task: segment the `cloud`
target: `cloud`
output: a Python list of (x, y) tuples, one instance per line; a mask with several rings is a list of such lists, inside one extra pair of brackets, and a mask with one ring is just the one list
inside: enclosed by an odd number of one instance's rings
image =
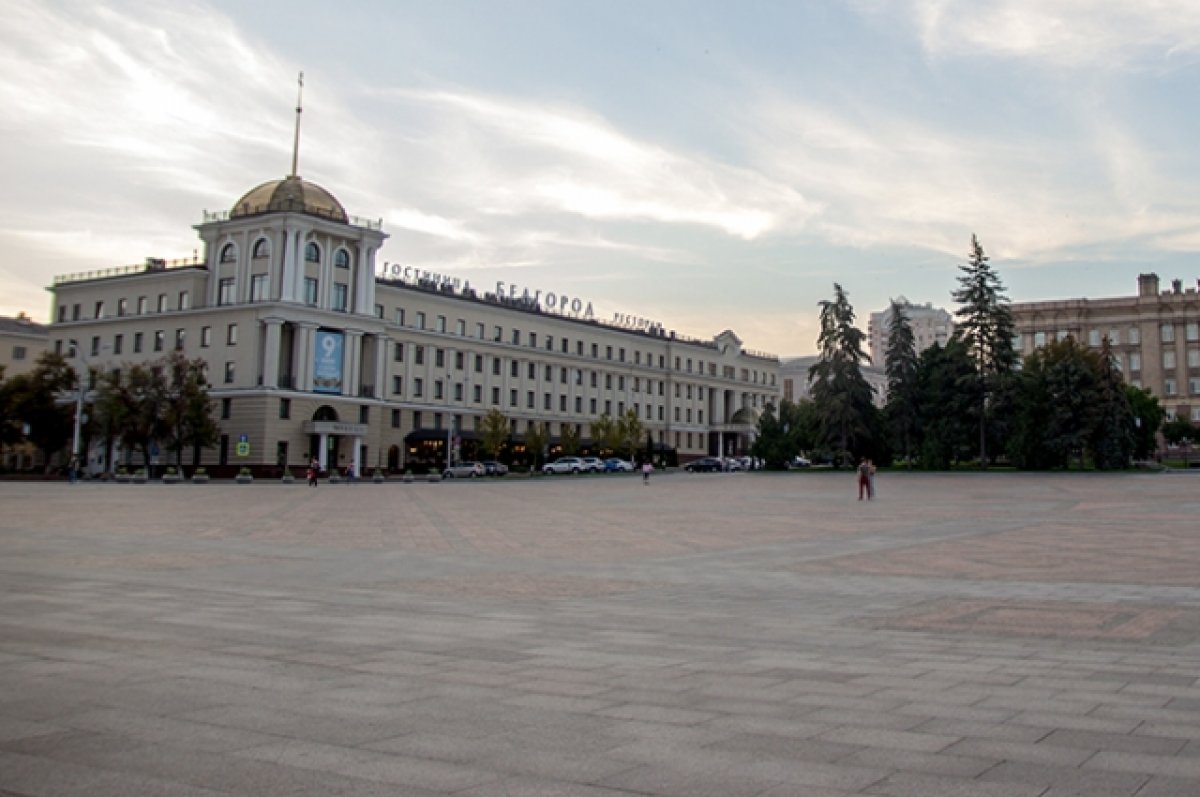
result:
[(1081, 0), (905, 0), (895, 3), (875, 4), (874, 9), (901, 10), (911, 18), (926, 51), (937, 58), (995, 57), (1036, 61), (1067, 68), (1131, 68), (1194, 64), (1200, 52), (1200, 19), (1193, 0), (1144, 0), (1140, 2)]

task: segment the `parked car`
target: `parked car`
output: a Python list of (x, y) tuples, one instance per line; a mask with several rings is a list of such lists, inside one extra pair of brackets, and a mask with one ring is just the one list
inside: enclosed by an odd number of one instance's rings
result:
[(721, 460), (723, 464), (723, 470), (729, 472), (742, 471), (743, 469), (742, 465), (739, 459), (730, 457), (726, 457)]
[(797, 455), (788, 463), (790, 468), (807, 468), (811, 466), (811, 461), (805, 457)]
[(564, 456), (547, 463), (543, 466), (542, 471), (547, 474), (564, 473), (578, 474), (584, 469), (583, 462), (579, 457), (569, 456)]
[(498, 461), (484, 461), (483, 464), (486, 476), (503, 476), (507, 474), (509, 470), (507, 465)]
[(443, 475), (443, 479), (456, 478), (476, 478), (483, 477), (486, 473), (483, 463), (476, 461), (467, 461), (454, 464), (444, 470)]
[(597, 457), (581, 457), (582, 469), (586, 472), (598, 473), (605, 471), (605, 465), (603, 461)]
[(724, 462), (720, 458), (714, 457), (705, 457), (690, 462), (684, 465), (684, 469), (689, 472), (720, 472), (725, 470)]
[(607, 472), (631, 472), (635, 469), (633, 463), (629, 461), (614, 457), (604, 460), (604, 470)]

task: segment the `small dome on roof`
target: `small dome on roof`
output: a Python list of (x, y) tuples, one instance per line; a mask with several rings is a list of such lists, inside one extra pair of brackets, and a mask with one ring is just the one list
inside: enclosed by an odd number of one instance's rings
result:
[(300, 177), (293, 175), (282, 179), (266, 182), (252, 189), (236, 202), (230, 212), (230, 218), (244, 217), (273, 212), (297, 212), (320, 217), (343, 223), (349, 223), (349, 218), (343, 206), (330, 192), (315, 183), (303, 181)]

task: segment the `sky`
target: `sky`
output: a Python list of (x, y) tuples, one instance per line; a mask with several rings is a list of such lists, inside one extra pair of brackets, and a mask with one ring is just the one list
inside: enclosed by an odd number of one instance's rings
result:
[(499, 282), (586, 299), (601, 320), (625, 313), (704, 340), (730, 328), (753, 350), (791, 357), (816, 351), (818, 302), (845, 288), (861, 325), (897, 296), (952, 309), (956, 279), (976, 234), (1013, 301), (1132, 295), (1140, 272), (1197, 284), (1200, 241), (1200, 5), (1194, 0), (798, 0), (723, 2), (650, 0), (198, 1), (5, 0), (0, 27), (0, 313), (49, 320), (53, 276), (144, 262), (145, 257), (191, 258), (201, 244), (193, 229), (206, 211), (227, 210), (251, 187), (290, 172), (298, 72), (305, 73), (299, 175), (332, 191), (352, 215), (381, 220), (389, 238), (378, 259), (456, 277), (486, 291)]

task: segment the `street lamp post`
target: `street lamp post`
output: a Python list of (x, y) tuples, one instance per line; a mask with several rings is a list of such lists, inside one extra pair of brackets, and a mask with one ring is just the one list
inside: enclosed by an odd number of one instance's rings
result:
[(77, 470), (81, 461), (80, 453), (81, 437), (81, 427), (85, 389), (85, 380), (89, 369), (87, 360), (76, 341), (72, 339), (69, 344), (76, 358), (84, 364), (84, 374), (78, 376), (77, 392), (73, 430), (72, 457)]

